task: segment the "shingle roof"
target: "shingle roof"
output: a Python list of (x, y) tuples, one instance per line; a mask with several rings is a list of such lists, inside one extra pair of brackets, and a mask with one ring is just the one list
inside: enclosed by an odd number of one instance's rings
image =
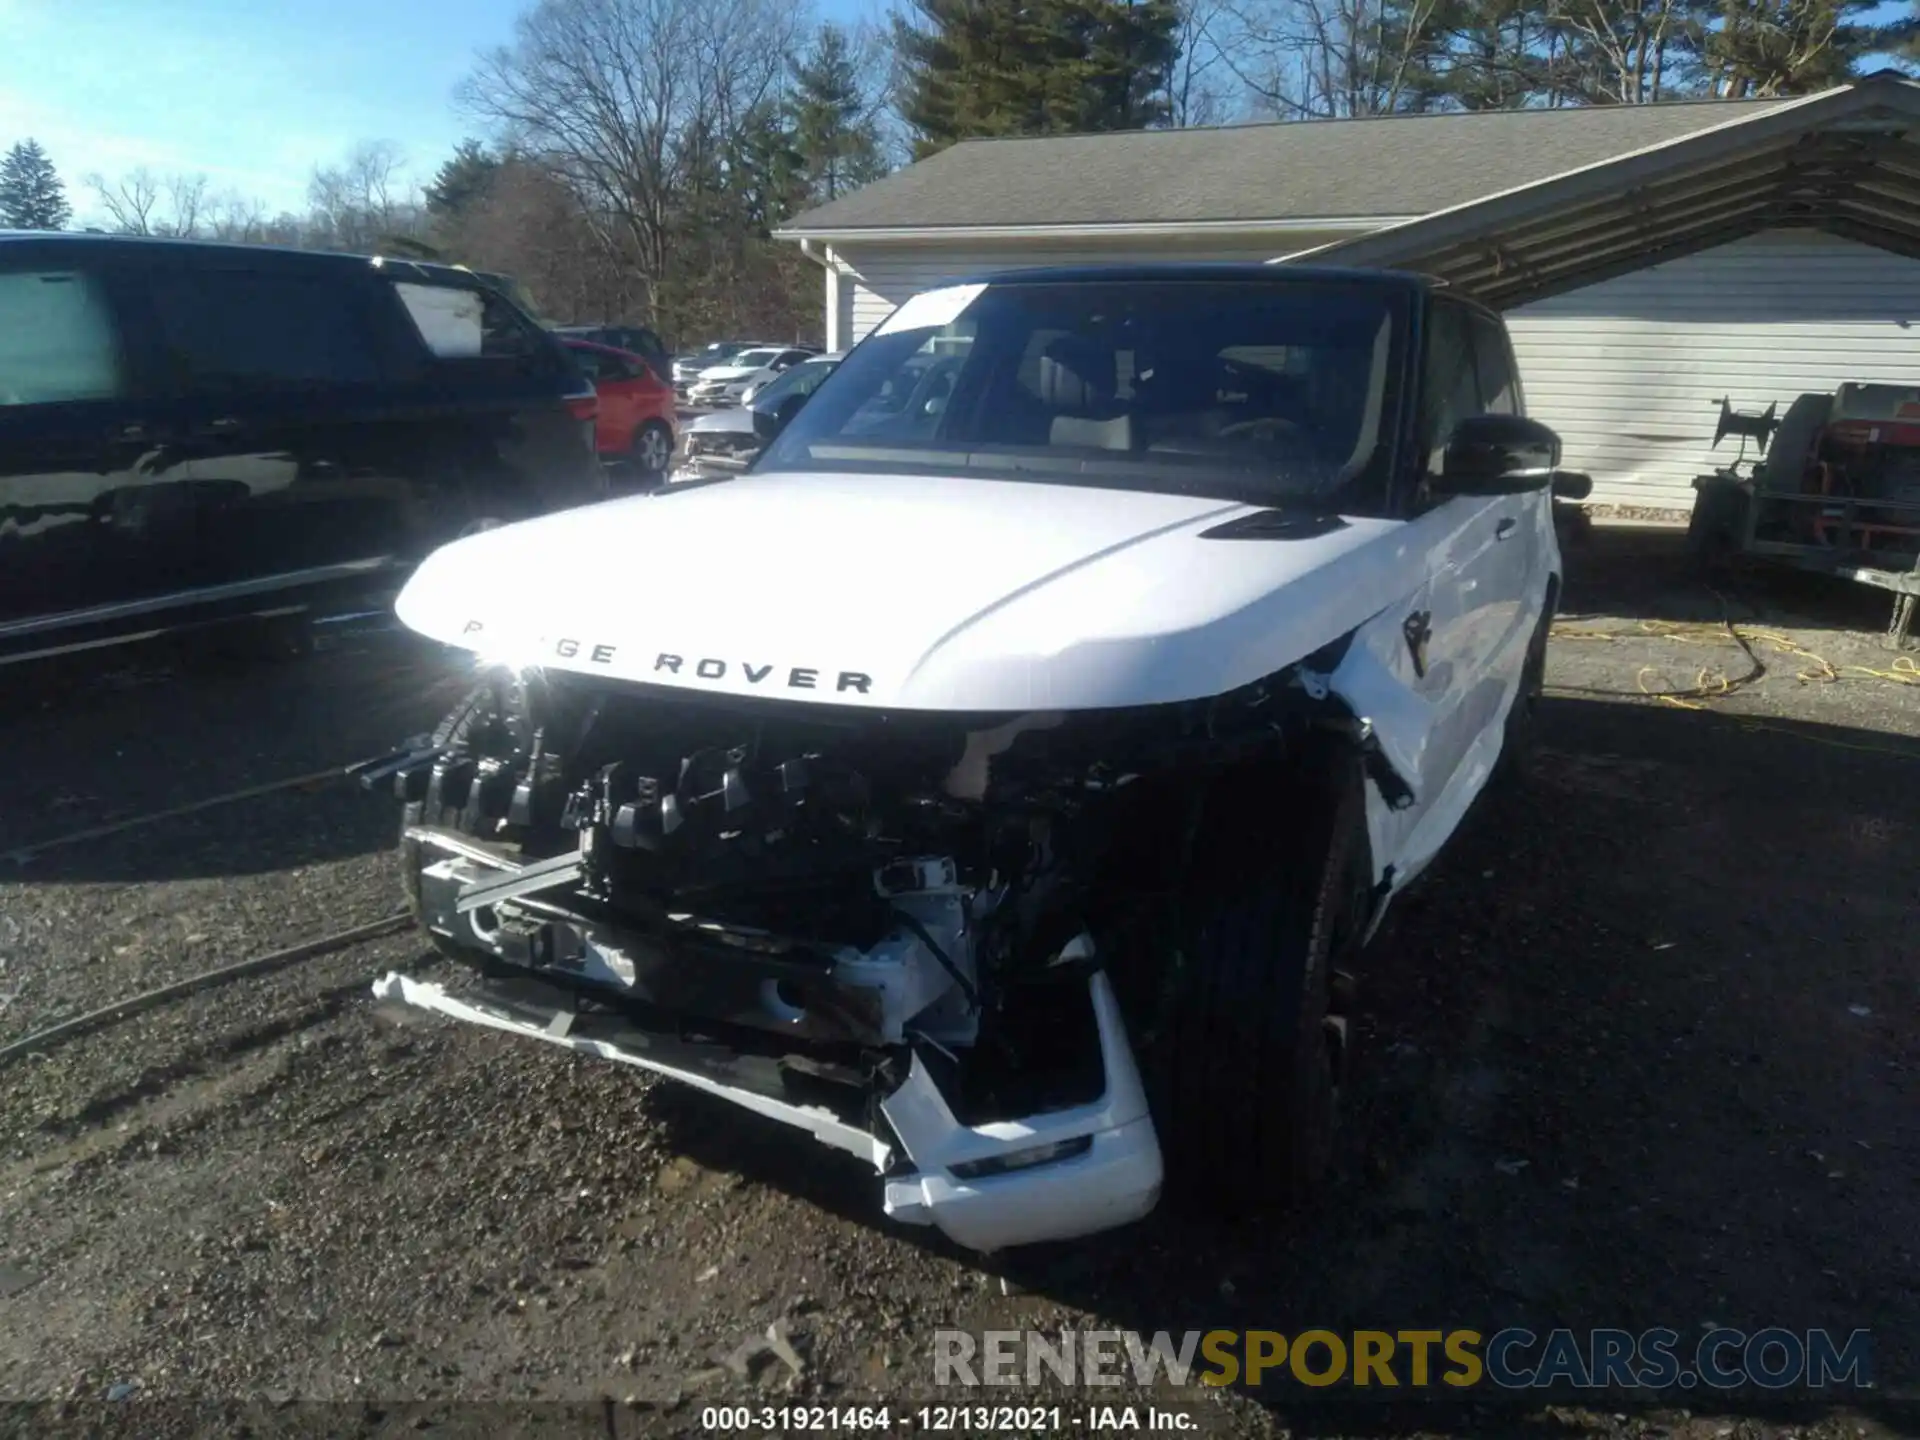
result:
[(837, 233), (864, 229), (1247, 221), (1422, 215), (1766, 111), (1790, 101), (1758, 100), (1481, 112), (962, 142), (838, 200), (803, 213), (781, 228), (787, 232)]

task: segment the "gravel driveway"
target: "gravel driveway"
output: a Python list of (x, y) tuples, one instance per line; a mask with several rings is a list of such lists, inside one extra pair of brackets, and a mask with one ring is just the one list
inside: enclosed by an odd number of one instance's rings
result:
[[(169, 1005), (0, 1070), (0, 1389), (10, 1434), (102, 1425), (132, 1433), (692, 1433), (716, 1400), (907, 1402), (931, 1397), (935, 1328), (1620, 1328), (1870, 1329), (1879, 1388), (1797, 1406), (1750, 1395), (1380, 1397), (1288, 1385), (1177, 1399), (1215, 1433), (1352, 1435), (1883, 1435), (1915, 1433), (1920, 1360), (1920, 692), (1892, 672), (1878, 597), (1787, 579), (1745, 577), (1716, 594), (1688, 577), (1666, 532), (1603, 529), (1576, 552), (1539, 749), (1520, 783), (1483, 804), (1444, 862), (1397, 906), (1362, 984), (1361, 1059), (1339, 1181), (1313, 1211), (1228, 1230), (1167, 1216), (1083, 1245), (982, 1263), (887, 1222), (859, 1165), (718, 1104), (552, 1050), (374, 1005), (367, 982), (393, 966), (438, 979), (446, 969), (403, 934)], [(109, 1000), (393, 911), (393, 805), (322, 781), (0, 864), (0, 1044)], [(429, 725), (463, 683), (446, 662), (392, 636), (348, 637), (305, 661), (217, 672), (135, 660), (62, 688), (10, 671), (0, 738), (9, 762), (0, 854), (75, 830), (366, 757)], [(1752, 666), (1715, 622), (1749, 621), (1765, 673), (1707, 702), (1649, 699), (1648, 691), (1716, 690)], [(783, 1320), (802, 1373), (749, 1343)]]

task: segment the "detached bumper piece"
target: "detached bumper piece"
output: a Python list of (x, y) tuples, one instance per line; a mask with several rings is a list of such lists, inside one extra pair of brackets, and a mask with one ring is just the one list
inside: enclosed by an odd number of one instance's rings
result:
[[(939, 864), (919, 868), (914, 882), (925, 888), (895, 900), (912, 922), (909, 935), (831, 958), (780, 950), (774, 937), (680, 916), (667, 930), (640, 930), (608, 921), (571, 891), (581, 864), (574, 854), (522, 865), (446, 831), (416, 829), (409, 836), (442, 854), (420, 872), (422, 909), (430, 930), (510, 968), (514, 978), (478, 980), (456, 993), (394, 973), (375, 982), (375, 996), (629, 1065), (688, 1084), (867, 1160), (883, 1176), (885, 1213), (904, 1223), (935, 1226), (960, 1245), (979, 1252), (1083, 1236), (1143, 1219), (1159, 1201), (1163, 1162), (1138, 1071), (1107, 976), (1096, 970), (1085, 979), (1102, 1073), (1096, 1099), (1019, 1118), (968, 1124), (959, 1119), (925, 1059), (964, 1047), (967, 1008), (952, 974), (966, 918)], [(917, 951), (920, 938), (943, 948), (938, 966)]]

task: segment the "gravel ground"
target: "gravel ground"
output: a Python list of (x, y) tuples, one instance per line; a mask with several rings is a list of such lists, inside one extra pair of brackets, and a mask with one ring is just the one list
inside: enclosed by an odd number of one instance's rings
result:
[[(1234, 1229), (1167, 1216), (1085, 1244), (981, 1263), (878, 1216), (877, 1188), (856, 1163), (710, 1101), (558, 1052), (372, 1003), (367, 982), (392, 967), (442, 979), (446, 968), (402, 934), (168, 1005), (0, 1070), (0, 1396), (6, 1432), (687, 1434), (713, 1402), (978, 1400), (931, 1388), (934, 1329), (1476, 1328), (1781, 1326), (1872, 1331), (1877, 1389), (1789, 1402), (1746, 1392), (1389, 1398), (1293, 1385), (1169, 1398), (1218, 1434), (1876, 1436), (1919, 1433), (1920, 1041), (1916, 1041), (1920, 694), (1890, 678), (1879, 598), (1790, 578), (1743, 577), (1712, 591), (1687, 577), (1669, 532), (1601, 528), (1573, 554), (1565, 640), (1554, 647), (1542, 743), (1520, 783), (1483, 804), (1441, 865), (1396, 907), (1363, 978), (1359, 1074), (1338, 1181), (1312, 1210)], [(393, 911), (392, 805), (323, 781), (0, 863), (0, 1045), (108, 1000)], [(0, 855), (84, 828), (367, 757), (428, 726), (462, 684), (443, 662), (393, 637), (348, 637), (305, 661), (222, 671), (144, 659), (74, 677), (8, 675), (0, 735), (11, 762)], [(1747, 674), (1748, 655), (1711, 627), (1725, 616), (1748, 624), (1765, 672), (1696, 709), (1646, 696)], [(727, 1357), (783, 1320), (804, 1373), (765, 1355), (732, 1372)]]

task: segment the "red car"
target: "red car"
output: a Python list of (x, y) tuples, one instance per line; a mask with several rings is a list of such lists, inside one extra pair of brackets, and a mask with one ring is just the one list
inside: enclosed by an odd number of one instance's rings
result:
[(664, 480), (675, 445), (675, 395), (671, 385), (662, 380), (643, 356), (587, 341), (566, 338), (562, 341), (595, 384), (598, 402), (595, 443), (604, 462), (625, 462), (646, 481)]

